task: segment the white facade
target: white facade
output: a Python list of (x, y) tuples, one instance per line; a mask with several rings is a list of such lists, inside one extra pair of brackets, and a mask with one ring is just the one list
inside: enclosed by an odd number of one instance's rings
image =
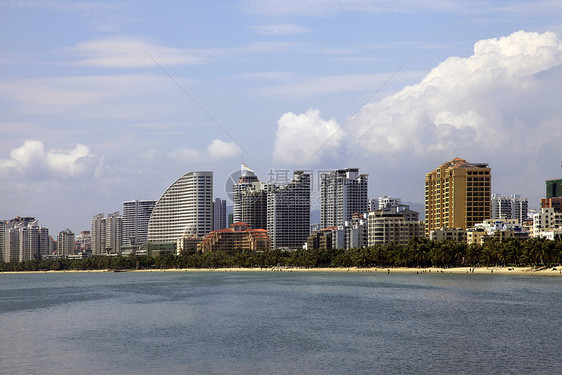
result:
[(272, 248), (299, 249), (305, 244), (310, 233), (310, 175), (302, 171), (295, 171), (293, 180), (287, 184), (281, 187), (273, 186), (267, 196), (267, 227), (271, 240)]
[(350, 168), (333, 171), (322, 176), (321, 185), (321, 224), (322, 228), (341, 226), (352, 219), (353, 214), (361, 214), (367, 212), (368, 208), (368, 200), (367, 196), (368, 192), (368, 175), (364, 174), (359, 174), (359, 168)]
[(544, 237), (549, 238), (551, 235), (546, 232), (553, 232), (558, 229), (562, 229), (562, 213), (557, 213), (554, 208), (541, 208), (541, 212), (533, 215), (533, 237), (539, 238)]
[(524, 220), (526, 220), (528, 215), (528, 202), (527, 198), (523, 198), (519, 195), (512, 195), (508, 197), (503, 197), (499, 194), (492, 194), (491, 203), (491, 219), (516, 219), (520, 224)]
[(123, 246), (138, 245), (146, 245), (148, 234), (148, 225), (150, 218), (150, 216), (157, 202), (153, 200), (133, 200), (123, 202), (123, 233), (122, 238)]
[(176, 243), (177, 239), (182, 237), (186, 231), (192, 232), (198, 237), (202, 237), (212, 230), (213, 214), (213, 172), (209, 171), (187, 172), (173, 183), (161, 196), (152, 212), (149, 222), (148, 231), (148, 242), (171, 242)]

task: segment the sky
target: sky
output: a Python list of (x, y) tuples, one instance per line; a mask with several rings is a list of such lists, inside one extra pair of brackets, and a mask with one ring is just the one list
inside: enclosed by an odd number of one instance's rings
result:
[(296, 169), (313, 172), (313, 188), (316, 193), (318, 172), (354, 166), (369, 175), (369, 198), (390, 195), (408, 202), (424, 203), (424, 175), (454, 157), (489, 164), (492, 170), (492, 193), (527, 196), (530, 207), (537, 208), (545, 192), (545, 179), (562, 178), (562, 1), (493, 1), (311, 0), (117, 1), (1, 0), (0, 11), (0, 219), (34, 215), (54, 235), (68, 227), (76, 233), (89, 229), (93, 215), (121, 211), (123, 200), (156, 199), (182, 174), (196, 170), (214, 170), (214, 196), (227, 199), (227, 180), (244, 162), (263, 180), (281, 182)]

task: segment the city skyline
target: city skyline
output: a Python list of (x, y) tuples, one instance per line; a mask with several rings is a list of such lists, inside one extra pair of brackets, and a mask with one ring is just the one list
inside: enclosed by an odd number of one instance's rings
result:
[(417, 4), (370, 1), (305, 0), (298, 2), (241, 0), (232, 2), (195, 3), (170, 1), (164, 6), (150, 2), (46, 1), (11, 1), (0, 3), (0, 23), (4, 37), (0, 42), (0, 107), (4, 116), (0, 120), (0, 218), (34, 216), (55, 234), (69, 227), (75, 234), (90, 227), (91, 217), (99, 212), (115, 212), (127, 200), (156, 200), (175, 178), (190, 170), (214, 170), (214, 197), (226, 199), (225, 182), (242, 161), (263, 177), (271, 170), (331, 170), (358, 166), (370, 178), (368, 197), (391, 195), (408, 202), (424, 203), (424, 174), (444, 161), (459, 157), (489, 164), (492, 169), (492, 193), (519, 194), (528, 199), (530, 208), (537, 208), (544, 194), (544, 180), (561, 178), (562, 109), (558, 102), (562, 72), (562, 5), (552, 2), (511, 1), (481, 2), (478, 7), (459, 2)]

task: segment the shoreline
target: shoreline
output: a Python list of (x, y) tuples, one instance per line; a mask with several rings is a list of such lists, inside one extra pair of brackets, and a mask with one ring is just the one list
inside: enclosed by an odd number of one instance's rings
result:
[(395, 267), (386, 268), (382, 267), (359, 268), (355, 267), (343, 268), (294, 268), (290, 267), (248, 268), (184, 268), (180, 269), (176, 268), (166, 269), (131, 269), (115, 270), (111, 269), (95, 270), (60, 270), (38, 271), (24, 271), (0, 272), (0, 274), (27, 274), (70, 273), (101, 273), (110, 272), (110, 273), (129, 272), (233, 272), (329, 272), (343, 273), (347, 272), (370, 273), (379, 273), (388, 274), (392, 273), (415, 274), (450, 274), (505, 275), (546, 276), (562, 277), (562, 265), (559, 266), (538, 268), (528, 267), (466, 267), (444, 268), (437, 267), (419, 268)]

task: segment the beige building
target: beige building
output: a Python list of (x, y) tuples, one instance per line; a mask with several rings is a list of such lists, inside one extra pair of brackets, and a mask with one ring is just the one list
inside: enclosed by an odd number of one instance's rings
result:
[(269, 236), (265, 229), (250, 229), (247, 223), (238, 222), (231, 225), (231, 228), (221, 229), (223, 230), (213, 231), (206, 235), (196, 247), (203, 252), (214, 251), (235, 251), (239, 250), (252, 251), (268, 251), (271, 245)]
[(387, 212), (380, 210), (368, 213), (368, 245), (371, 246), (378, 244), (386, 244), (393, 243), (402, 245), (407, 243), (413, 238), (423, 236), (423, 221), (409, 220), (408, 217), (414, 217), (409, 214), (410, 210), (407, 210), (401, 213)]
[(490, 218), (491, 188), (490, 184), (491, 180), (490, 168), (484, 163), (470, 163), (459, 157), (443, 164), (433, 171), (426, 174), (425, 183), (425, 233), (428, 237), (431, 231), (443, 228), (469, 228), (482, 221)]

